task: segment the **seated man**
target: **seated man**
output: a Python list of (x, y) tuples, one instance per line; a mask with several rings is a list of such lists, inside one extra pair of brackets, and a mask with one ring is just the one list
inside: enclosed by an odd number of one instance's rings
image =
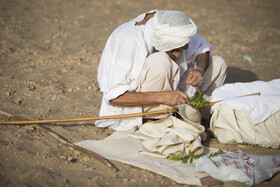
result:
[[(127, 114), (151, 110), (155, 110), (162, 107), (179, 105), (189, 103), (189, 99), (187, 93), (190, 95), (195, 93), (197, 86), (209, 96), (215, 88), (221, 86), (225, 78), (226, 66), (224, 60), (220, 57), (210, 57), (211, 45), (207, 44), (204, 39), (196, 34), (197, 30), (195, 23), (183, 13), (179, 11), (155, 11), (157, 10), (142, 14), (136, 18), (120, 26), (112, 33), (107, 42), (103, 52), (98, 70), (98, 80), (101, 92), (103, 92), (103, 97), (100, 110), (100, 116)], [(142, 124), (142, 117), (130, 118), (106, 120), (99, 120), (94, 124), (99, 127), (110, 127), (116, 130), (133, 131)]]

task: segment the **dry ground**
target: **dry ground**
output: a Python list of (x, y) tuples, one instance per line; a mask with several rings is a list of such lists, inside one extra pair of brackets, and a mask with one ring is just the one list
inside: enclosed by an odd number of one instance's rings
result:
[[(104, 1), (90, 0), (0, 0), (0, 110), (31, 119), (44, 119), (90, 117), (98, 115), (101, 98), (96, 77), (98, 63), (107, 38), (110, 34), (119, 24), (129, 20), (148, 10), (155, 9), (176, 9), (184, 12), (195, 21), (198, 27), (198, 33), (213, 45), (213, 55), (219, 55), (225, 58), (228, 65), (228, 75), (227, 82), (247, 82), (257, 80), (263, 80), (267, 81), (280, 77), (280, 23), (279, 19), (280, 1), (274, 0), (158, 0), (153, 1), (143, 0), (108, 0)], [(178, 184), (168, 178), (118, 162), (113, 162), (121, 171), (114, 173), (97, 160), (66, 147), (59, 143), (43, 132), (28, 126), (0, 126), (0, 186), (188, 186)], [(88, 139), (102, 139), (111, 134), (113, 130), (96, 128), (90, 123), (77, 123), (69, 127), (55, 126), (49, 127), (73, 142)], [(240, 149), (246, 152), (262, 155), (280, 154), (279, 149), (265, 149), (253, 146), (239, 145), (223, 145), (218, 143), (217, 139), (211, 138), (208, 145), (227, 149), (234, 152)], [(271, 180), (264, 182), (260, 186), (277, 186), (280, 182), (279, 174)], [(243, 59), (244, 54), (249, 56), (253, 59), (252, 63)]]

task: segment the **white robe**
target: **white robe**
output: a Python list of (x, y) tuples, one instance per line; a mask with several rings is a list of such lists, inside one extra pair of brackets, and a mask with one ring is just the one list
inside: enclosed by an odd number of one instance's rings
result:
[[(136, 18), (128, 22), (121, 25), (112, 33), (107, 42), (102, 55), (98, 69), (98, 81), (101, 93), (103, 91), (103, 96), (100, 111), (100, 116), (106, 116), (126, 114), (137, 113), (142, 113), (142, 106), (130, 107), (124, 107), (112, 106), (109, 101), (118, 97), (128, 91), (135, 91), (139, 83), (138, 79), (143, 68), (145, 60), (152, 52), (153, 48), (151, 44), (151, 23), (152, 17), (145, 25), (135, 26), (135, 23), (143, 20), (146, 13), (140, 15)], [(211, 45), (207, 44), (202, 37), (195, 35), (191, 40), (189, 44), (189, 48), (182, 53), (182, 57), (178, 59), (178, 63), (182, 72), (186, 71), (187, 67), (187, 61), (194, 60), (197, 54), (212, 50), (211, 49)], [(108, 127), (122, 131), (133, 131), (138, 127), (142, 125), (142, 117), (137, 117), (133, 118), (129, 118), (105, 120), (100, 120), (95, 122), (96, 127)], [(156, 11), (154, 10), (149, 12)]]

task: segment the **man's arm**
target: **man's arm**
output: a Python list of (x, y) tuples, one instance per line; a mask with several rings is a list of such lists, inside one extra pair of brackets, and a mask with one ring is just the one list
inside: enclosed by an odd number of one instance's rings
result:
[(186, 84), (191, 85), (195, 87), (200, 86), (202, 84), (203, 78), (203, 74), (206, 70), (209, 64), (210, 52), (206, 52), (206, 53), (199, 54), (196, 58), (196, 62), (197, 66), (194, 70), (190, 71), (188, 76), (186, 80)]
[(174, 106), (187, 103), (188, 105), (189, 101), (188, 96), (184, 93), (180, 91), (165, 91), (161, 92), (126, 92), (118, 97), (114, 99), (110, 100), (110, 104), (114, 106), (139, 106), (151, 104), (163, 104), (171, 106)]

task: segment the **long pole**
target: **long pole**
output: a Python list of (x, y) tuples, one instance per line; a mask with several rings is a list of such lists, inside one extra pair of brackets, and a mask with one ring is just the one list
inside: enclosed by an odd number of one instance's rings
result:
[[(179, 109), (176, 107), (171, 108), (173, 109), (169, 108), (161, 110), (154, 111), (141, 113), (126, 114), (120, 115), (106, 116), (92, 117), (82, 118), (78, 118), (58, 119), (42, 120), (38, 120), (18, 121), (0, 121), (0, 125), (10, 125), (12, 124), (17, 125), (36, 124), (49, 123), (68, 122), (88, 121), (100, 120), (107, 119), (112, 119), (127, 118), (143, 116), (149, 115), (160, 114), (164, 114), (176, 112)], [(256, 93), (240, 96), (238, 97), (253, 96), (260, 95), (259, 91), (258, 93)], [(217, 103), (222, 101), (224, 100), (219, 100), (221, 101), (211, 102), (210, 102), (208, 106), (212, 106)]]
[(58, 119), (42, 120), (35, 120), (17, 121), (2, 121), (1, 120), (0, 125), (19, 125), (36, 124), (49, 123), (68, 122), (89, 121), (99, 120), (108, 119), (128, 118), (150, 115), (159, 114), (166, 114), (172, 112), (176, 112), (178, 109), (175, 107), (171, 109), (166, 109), (154, 111), (141, 113), (126, 114), (122, 115), (104, 116), (95, 117), (79, 118)]

